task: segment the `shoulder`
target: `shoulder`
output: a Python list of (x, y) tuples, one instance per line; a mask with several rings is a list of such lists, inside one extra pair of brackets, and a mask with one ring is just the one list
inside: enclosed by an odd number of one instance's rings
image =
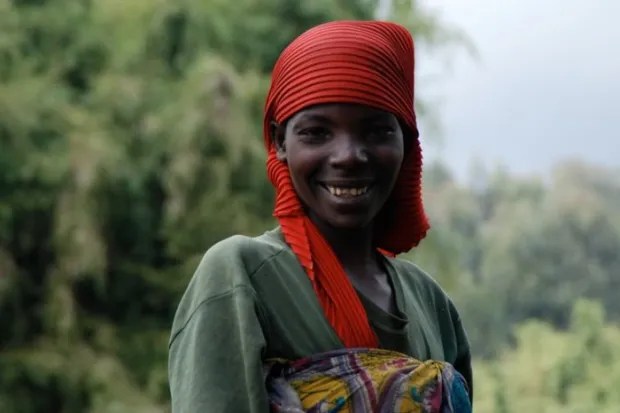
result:
[(415, 285), (416, 289), (428, 294), (438, 294), (436, 295), (447, 297), (446, 293), (437, 281), (430, 275), (414, 263), (408, 260), (399, 258), (391, 258), (390, 262), (397, 272), (402, 282), (409, 285)]
[(436, 327), (438, 336), (444, 348), (445, 356), (450, 363), (454, 363), (464, 357), (468, 357), (469, 351), (469, 344), (460, 315), (453, 301), (436, 280), (411, 261), (400, 259), (390, 259), (391, 263), (397, 272), (403, 288), (408, 297), (419, 304), (418, 310), (422, 312)]
[[(241, 268), (246, 274), (251, 275), (267, 261), (280, 254), (288, 248), (275, 234), (273, 230), (262, 235), (256, 237), (252, 237), (243, 235), (235, 235), (220, 241), (208, 249), (205, 253), (199, 265), (195, 276), (199, 276), (203, 272), (207, 272), (214, 267), (220, 269), (225, 268), (234, 267), (236, 275)], [(228, 280), (234, 283), (244, 281), (244, 277), (240, 275), (241, 276)]]
[(187, 286), (178, 306), (176, 318), (185, 318), (191, 314), (204, 303), (235, 294), (240, 294), (251, 297), (254, 293), (251, 280), (253, 274), (259, 270), (263, 265), (287, 250), (287, 245), (277, 237), (276, 231), (270, 231), (260, 236), (254, 237), (242, 235), (235, 235), (222, 240), (211, 246), (204, 254), (193, 274)]
[(456, 322), (460, 317), (452, 300), (448, 294), (434, 278), (414, 263), (408, 260), (397, 258), (393, 258), (389, 261), (395, 269), (404, 288), (409, 290), (429, 304), (440, 314), (444, 314)]
[(286, 244), (278, 238), (274, 230), (256, 237), (241, 235), (235, 235), (219, 241), (208, 249), (203, 256), (187, 288), (198, 287), (205, 295), (220, 294), (250, 284), (251, 276), (267, 262), (280, 254), (287, 249)]

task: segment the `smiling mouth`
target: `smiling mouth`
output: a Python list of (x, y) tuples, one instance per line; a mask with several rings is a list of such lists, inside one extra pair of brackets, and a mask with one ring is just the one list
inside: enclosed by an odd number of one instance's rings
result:
[(324, 184), (320, 184), (332, 195), (341, 198), (353, 198), (358, 197), (367, 193), (371, 186), (355, 187), (351, 187), (335, 186)]

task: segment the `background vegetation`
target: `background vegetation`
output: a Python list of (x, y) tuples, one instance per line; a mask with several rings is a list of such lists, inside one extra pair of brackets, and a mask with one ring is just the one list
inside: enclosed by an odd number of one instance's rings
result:
[[(335, 19), (373, 19), (379, 4), (374, 0), (179, 0), (0, 0), (0, 411), (10, 413), (167, 413), (167, 334), (179, 298), (205, 249), (233, 233), (257, 234), (274, 225), (271, 214), (273, 192), (265, 177), (259, 123), (271, 66), (287, 42), (312, 25)], [(426, 203), (434, 228), (427, 242), (408, 256), (433, 274), (450, 292), (462, 310), (476, 354), (476, 411), (480, 413), (539, 412), (616, 412), (620, 401), (620, 201), (620, 173), (570, 159), (556, 167), (550, 178), (513, 176), (501, 170), (476, 169), (469, 184), (456, 181), (447, 165), (437, 161), (425, 167)], [(465, 45), (462, 36), (410, 1), (380, 2), (410, 28), (420, 46), (447, 53)], [(423, 117), (431, 116), (422, 99), (418, 104)]]

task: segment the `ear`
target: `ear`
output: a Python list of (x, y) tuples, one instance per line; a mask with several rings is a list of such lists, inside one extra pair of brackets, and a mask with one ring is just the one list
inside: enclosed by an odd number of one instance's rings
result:
[(281, 125), (272, 120), (271, 125), (271, 136), (275, 146), (277, 158), (282, 162), (286, 162), (286, 147), (285, 143), (286, 127), (285, 125)]

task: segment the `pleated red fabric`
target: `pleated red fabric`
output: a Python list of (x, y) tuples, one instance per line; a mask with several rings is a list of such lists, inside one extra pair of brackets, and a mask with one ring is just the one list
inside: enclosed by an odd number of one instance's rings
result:
[(282, 53), (274, 68), (264, 111), (264, 132), (265, 144), (268, 151), (267, 170), (269, 178), (276, 189), (274, 216), (278, 219), (284, 236), (310, 279), (328, 320), (347, 348), (362, 347), (376, 348), (379, 344), (360, 299), (333, 250), (304, 212), (302, 205), (294, 189), (286, 164), (278, 160), (270, 132), (271, 122), (282, 123), (301, 110), (313, 105), (329, 103), (348, 103), (363, 104), (391, 112), (405, 124), (412, 141), (406, 154), (393, 192), (375, 221), (376, 246), (383, 253), (391, 256), (407, 251), (416, 246), (425, 237), (429, 224), (423, 208), (421, 192), (422, 155), (414, 109), (414, 45), (412, 37), (404, 27), (390, 22), (372, 21), (334, 21), (317, 26), (300, 35)]

